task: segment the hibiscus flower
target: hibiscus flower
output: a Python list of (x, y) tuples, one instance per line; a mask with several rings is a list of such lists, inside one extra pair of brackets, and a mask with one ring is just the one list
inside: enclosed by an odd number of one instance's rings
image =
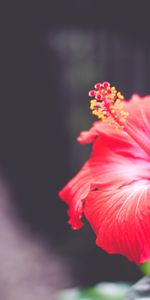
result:
[(95, 122), (90, 130), (81, 132), (80, 136), (77, 139), (80, 144), (93, 143), (92, 151), (89, 159), (74, 178), (70, 180), (66, 186), (58, 193), (61, 199), (67, 203), (69, 207), (68, 212), (69, 218), (69, 222), (74, 229), (79, 229), (82, 225), (82, 213), (86, 217), (93, 229), (96, 235), (96, 244), (109, 253), (116, 253), (124, 255), (131, 261), (140, 264), (150, 260), (150, 157), (150, 96), (141, 97), (138, 95), (133, 95), (129, 101), (124, 101), (120, 92), (119, 94), (113, 86), (112, 88), (108, 82), (96, 84), (94, 90), (90, 91), (89, 95), (95, 98), (91, 102), (91, 110), (100, 120)]

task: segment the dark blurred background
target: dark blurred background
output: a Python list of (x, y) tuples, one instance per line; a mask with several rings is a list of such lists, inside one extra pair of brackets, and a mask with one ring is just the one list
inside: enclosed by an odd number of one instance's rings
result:
[(135, 265), (130, 263), (124, 258), (117, 255), (110, 256), (95, 246), (95, 237), (86, 221), (82, 231), (72, 231), (67, 224), (66, 205), (58, 199), (57, 192), (75, 173), (88, 157), (90, 147), (77, 145), (76, 137), (81, 131), (89, 128), (94, 119), (90, 116), (89, 107), (88, 92), (95, 82), (107, 80), (117, 87), (128, 98), (135, 92), (142, 95), (150, 93), (150, 42), (149, 29), (150, 23), (148, 1), (100, 1), (92, 0), (60, 1), (51, 1), (27, 2), (6, 2), (2, 10), (2, 26), (3, 32), (1, 42), (1, 68), (0, 133), (0, 163), (1, 173), (11, 188), (13, 206), (15, 207), (20, 224), (25, 228), (29, 234), (36, 236), (45, 241), (47, 250), (58, 254), (60, 261), (68, 260), (70, 268), (70, 276), (75, 285), (85, 286), (108, 280), (120, 280), (135, 281), (142, 275)]

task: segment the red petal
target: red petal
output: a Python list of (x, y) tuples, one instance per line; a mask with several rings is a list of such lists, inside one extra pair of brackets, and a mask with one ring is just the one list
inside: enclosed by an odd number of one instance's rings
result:
[(83, 131), (81, 132), (79, 137), (77, 139), (80, 144), (93, 143), (97, 136), (98, 137), (100, 134), (101, 125), (102, 127), (103, 125), (101, 121), (98, 121), (94, 123), (92, 127), (88, 130), (87, 131)]
[(85, 216), (87, 217), (97, 236), (96, 244), (105, 250), (110, 253), (118, 253), (126, 256), (129, 260), (134, 261), (138, 264), (150, 259), (150, 236), (149, 232), (150, 224), (150, 190), (149, 181), (141, 180), (142, 181), (132, 183), (126, 186), (123, 186), (117, 189), (101, 190), (90, 192), (85, 202), (84, 209)]
[(94, 145), (92, 155), (90, 159), (83, 167), (77, 175), (60, 191), (59, 195), (69, 206), (68, 213), (70, 217), (70, 223), (74, 229), (79, 229), (82, 225), (81, 218), (83, 210), (84, 201), (88, 195), (91, 189), (92, 189), (100, 185), (102, 189), (106, 186), (110, 187), (110, 189), (114, 189), (118, 187), (129, 183), (133, 181), (141, 178), (141, 174), (145, 177), (149, 176), (149, 171), (150, 165), (142, 159), (143, 152), (141, 152), (136, 145), (132, 145), (130, 139), (126, 134), (122, 136), (120, 134), (108, 135), (110, 134), (101, 133), (101, 138), (99, 137), (96, 141)]
[(68, 214), (70, 218), (69, 223), (72, 227), (74, 229), (79, 229), (82, 225), (81, 216), (82, 218), (83, 206), (84, 200), (89, 192), (91, 183), (91, 175), (89, 171), (89, 167), (88, 162), (87, 162), (76, 176), (71, 180), (68, 183), (59, 193), (60, 198), (68, 204), (69, 206)]
[(129, 114), (127, 118), (127, 122), (126, 124), (127, 128), (131, 128), (132, 131), (136, 137), (138, 137), (139, 142), (140, 140), (150, 148), (150, 101), (150, 96), (146, 96), (142, 98), (141, 97), (137, 95), (133, 95), (129, 102), (125, 104), (125, 110), (127, 110)]

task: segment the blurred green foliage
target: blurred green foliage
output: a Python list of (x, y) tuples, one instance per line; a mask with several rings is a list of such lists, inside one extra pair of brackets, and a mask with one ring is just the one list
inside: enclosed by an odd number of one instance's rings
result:
[(127, 283), (113, 283), (106, 282), (98, 284), (92, 288), (82, 289), (74, 288), (67, 290), (60, 292), (57, 298), (59, 300), (122, 300), (129, 289), (130, 285)]
[(149, 261), (145, 263), (140, 266), (140, 268), (144, 275), (150, 275), (150, 261)]

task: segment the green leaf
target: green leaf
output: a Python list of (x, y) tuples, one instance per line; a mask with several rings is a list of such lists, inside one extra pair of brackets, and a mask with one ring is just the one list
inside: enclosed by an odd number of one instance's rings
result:
[(80, 291), (80, 299), (83, 300), (100, 300), (100, 297), (98, 291), (94, 288), (87, 288), (89, 289), (84, 289)]
[(148, 262), (147, 262), (141, 265), (140, 266), (141, 271), (146, 275), (150, 275), (150, 261)]

